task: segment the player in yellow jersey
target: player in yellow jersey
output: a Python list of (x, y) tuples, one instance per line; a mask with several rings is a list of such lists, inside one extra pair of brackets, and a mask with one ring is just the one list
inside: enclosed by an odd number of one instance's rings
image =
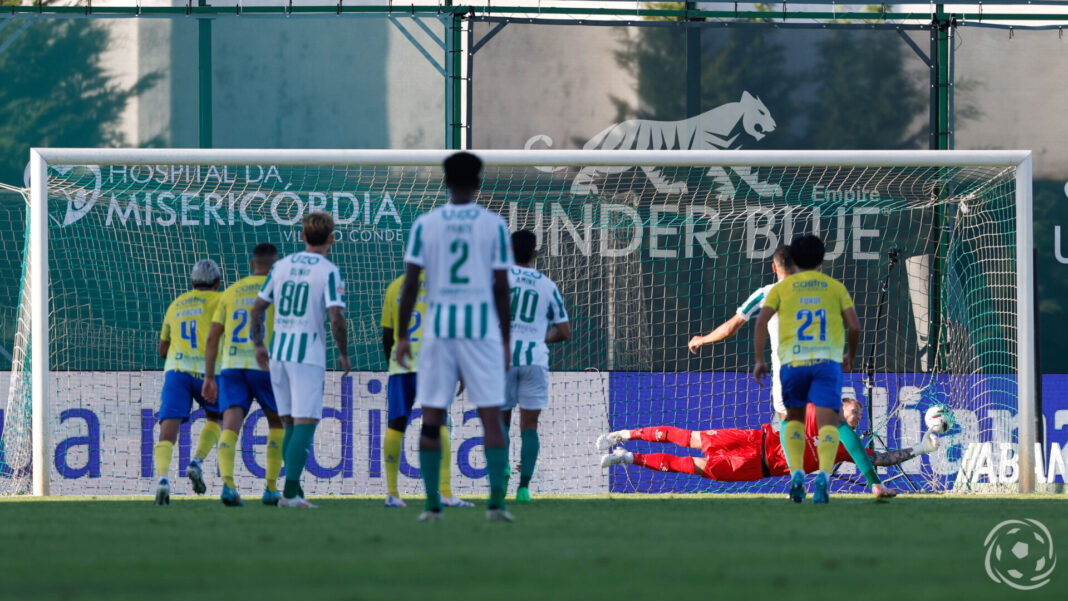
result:
[[(207, 343), (206, 356), (207, 363), (202, 395), (210, 402), (218, 401), (218, 407), (223, 416), (223, 427), (218, 450), (220, 476), (223, 480), (222, 503), (228, 506), (244, 506), (233, 479), (238, 437), (243, 423), (254, 398), (262, 409), (268, 423), (266, 458), (266, 486), (261, 499), (264, 504), (277, 505), (280, 494), (277, 489), (277, 481), (282, 465), (283, 424), (277, 410), (269, 373), (258, 366), (250, 330), (250, 311), (272, 267), (278, 258), (278, 249), (270, 243), (261, 243), (254, 248), (251, 263), (253, 274), (238, 281), (224, 291), (213, 315), (213, 322)], [(269, 338), (272, 330), (273, 306), (267, 309), (265, 336)], [(215, 365), (221, 339), (223, 347), (218, 383), (215, 376)]]
[(161, 404), (158, 414), (160, 425), (159, 439), (154, 449), (154, 461), (158, 480), (155, 505), (169, 505), (170, 486), (167, 478), (175, 444), (181, 424), (189, 420), (194, 399), (205, 408), (207, 422), (203, 429), (193, 458), (186, 471), (196, 494), (203, 494), (206, 490), (202, 475), (201, 464), (219, 438), (221, 416), (214, 404), (210, 404), (201, 396), (202, 379), (205, 369), (205, 348), (213, 314), (220, 295), (217, 291), (221, 282), (221, 270), (214, 261), (206, 259), (195, 264), (191, 274), (192, 290), (184, 293), (172, 302), (165, 313), (158, 349), (159, 356), (166, 359)]
[[(795, 470), (791, 477), (790, 497), (795, 502), (801, 503), (805, 498), (803, 461), (806, 441), (804, 422), (807, 402), (815, 405), (819, 469), (813, 484), (813, 503), (828, 503), (828, 474), (832, 471), (839, 444), (838, 422), (841, 405), (842, 374), (851, 370), (860, 336), (860, 325), (851, 297), (841, 283), (819, 271), (825, 254), (824, 242), (816, 236), (804, 235), (794, 239), (790, 246), (790, 255), (798, 271), (775, 285), (766, 297), (757, 322), (754, 347), (757, 359), (753, 371), (754, 378), (761, 384), (769, 369), (763, 358), (770, 317), (779, 314), (779, 343), (777, 351), (782, 368), (779, 373), (787, 419), (783, 441), (789, 464)], [(848, 343), (844, 326), (848, 326)]]
[[(418, 356), (426, 310), (425, 298), (426, 294), (425, 273), (420, 273), (419, 290), (408, 331), (413, 355), (408, 367), (402, 367), (392, 354), (398, 322), (400, 295), (404, 280), (404, 274), (397, 278), (387, 288), (383, 305), (381, 324), (383, 331), (383, 347), (389, 366), (389, 377), (387, 385), (387, 426), (384, 448), (387, 489), (386, 507), (407, 507), (399, 495), (397, 483), (404, 435), (415, 401)], [(450, 433), (448, 424), (441, 426), (442, 458), (440, 470), (440, 491), (442, 504), (451, 507), (474, 507), (473, 503), (452, 496), (451, 485)]]

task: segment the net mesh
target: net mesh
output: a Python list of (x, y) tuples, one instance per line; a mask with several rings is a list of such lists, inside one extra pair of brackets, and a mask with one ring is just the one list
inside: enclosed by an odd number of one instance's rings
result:
[[(537, 267), (556, 281), (568, 305), (574, 337), (552, 349), (551, 401), (540, 423), (542, 452), (531, 490), (536, 493), (662, 492), (777, 492), (785, 489), (783, 478), (728, 483), (628, 466), (601, 470), (593, 440), (603, 431), (659, 425), (696, 429), (758, 429), (772, 420), (770, 390), (752, 382), (752, 323), (733, 337), (690, 354), (686, 342), (729, 318), (752, 291), (774, 281), (769, 259), (776, 246), (801, 233), (818, 233), (828, 242), (824, 271), (844, 282), (854, 297), (864, 330), (857, 370), (844, 379), (849, 393), (872, 407), (857, 429), (874, 437), (875, 450), (914, 446), (921, 437), (925, 408), (937, 403), (951, 408), (953, 424), (937, 452), (882, 472), (902, 478), (899, 490), (970, 490), (972, 482), (997, 482), (1004, 467), (965, 457), (970, 442), (1014, 442), (1016, 349), (1015, 172), (1011, 167), (880, 168), (683, 166), (655, 168), (487, 166), (480, 202), (503, 216), (513, 229), (533, 229), (540, 240)], [(304, 485), (309, 494), (379, 494), (385, 490), (380, 448), (386, 420), (385, 375), (379, 322), (385, 286), (402, 272), (403, 243), (414, 217), (447, 200), (439, 167), (218, 165), (55, 165), (49, 168), (51, 472), (53, 494), (145, 494), (152, 485), (152, 453), (164, 362), (154, 354), (163, 312), (172, 299), (189, 288), (189, 270), (198, 259), (214, 258), (224, 270), (224, 286), (247, 274), (252, 246), (269, 240), (285, 254), (301, 249), (299, 217), (316, 207), (335, 213), (339, 236), (330, 256), (346, 278), (354, 373), (348, 382), (328, 373), (325, 413)], [(23, 301), (4, 421), (1, 490), (5, 495), (29, 491), (28, 304)], [(455, 493), (485, 492), (485, 468), (475, 407), (461, 400), (452, 407)], [(242, 435), (236, 470), (239, 488), (254, 490), (263, 472), (267, 424), (256, 410)], [(401, 493), (419, 493), (415, 435), (408, 435), (401, 472)], [(182, 429), (174, 464), (183, 475), (202, 422), (200, 411)], [(835, 490), (861, 490), (852, 464), (841, 464), (831, 487)], [(632, 441), (629, 450), (699, 455), (699, 451)], [(980, 470), (977, 477), (958, 477), (961, 469)], [(215, 473), (213, 453), (205, 474)]]

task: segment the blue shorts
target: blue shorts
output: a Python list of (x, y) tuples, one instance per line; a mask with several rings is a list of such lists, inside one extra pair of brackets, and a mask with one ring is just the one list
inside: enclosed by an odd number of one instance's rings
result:
[(830, 360), (826, 360), (808, 364), (796, 365), (785, 365), (781, 367), (780, 376), (784, 405), (788, 408), (804, 408), (809, 401), (816, 406), (832, 409), (837, 411), (841, 410), (842, 374), (841, 363)]
[(242, 407), (247, 414), (250, 410), (254, 398), (261, 407), (277, 414), (277, 407), (271, 383), (270, 372), (256, 369), (227, 369), (221, 371), (217, 379), (219, 390), (219, 410), (223, 411), (232, 407)]
[(156, 418), (160, 421), (171, 419), (179, 419), (184, 423), (190, 419), (192, 404), (194, 400), (210, 414), (217, 414), (221, 412), (218, 405), (209, 404), (201, 395), (203, 382), (201, 378), (187, 373), (174, 370), (166, 372), (161, 397), (161, 406)]
[(415, 402), (417, 377), (416, 373), (390, 375), (387, 384), (387, 393), (388, 403), (387, 422), (399, 418), (406, 418), (410, 416)]

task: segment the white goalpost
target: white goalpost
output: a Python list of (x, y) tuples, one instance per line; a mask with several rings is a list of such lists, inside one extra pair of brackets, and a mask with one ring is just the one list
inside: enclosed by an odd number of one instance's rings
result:
[[(543, 448), (532, 491), (578, 495), (617, 492), (771, 492), (782, 482), (724, 483), (639, 471), (636, 467), (609, 473), (598, 468), (592, 442), (600, 431), (662, 423), (689, 427), (758, 428), (769, 420), (770, 396), (747, 378), (753, 360), (750, 329), (703, 355), (689, 355), (684, 340), (729, 318), (750, 290), (770, 281), (769, 253), (797, 233), (815, 232), (829, 241), (825, 271), (844, 282), (855, 298), (865, 328), (857, 364), (846, 385), (875, 391), (861, 429), (878, 446), (907, 446), (919, 440), (924, 409), (935, 404), (947, 407), (954, 421), (940, 452), (887, 472), (903, 491), (1033, 490), (1043, 479), (1036, 441), (1036, 378), (1031, 151), (521, 151), (474, 151), (486, 164), (480, 202), (505, 217), (512, 229), (533, 229), (539, 237), (538, 267), (558, 283), (573, 320), (574, 340), (553, 349), (550, 409), (543, 415)], [(166, 304), (187, 287), (188, 270), (198, 259), (213, 258), (223, 267), (224, 287), (242, 275), (252, 245), (269, 240), (286, 253), (298, 249), (300, 216), (313, 208), (331, 211), (339, 225), (332, 256), (348, 282), (354, 380), (328, 379), (328, 418), (315, 449), (308, 494), (372, 494), (385, 486), (375, 468), (385, 410), (378, 319), (386, 284), (402, 272), (403, 241), (415, 216), (447, 201), (439, 165), (451, 151), (325, 150), (38, 149), (30, 151), (31, 187), (21, 312), (3, 424), (0, 494), (146, 494), (152, 480), (143, 445), (153, 437), (162, 365), (152, 352)], [(483, 488), (477, 423), (461, 402), (454, 409), (455, 486), (458, 494)], [(255, 479), (262, 452), (254, 420), (239, 459), (239, 481)], [(884, 256), (891, 248), (928, 274), (920, 287), (903, 270), (887, 272)], [(844, 466), (833, 489), (853, 492), (859, 485)], [(1012, 453), (980, 460), (982, 445), (1010, 445)], [(415, 491), (419, 480), (408, 475), (404, 485)], [(196, 418), (182, 434), (195, 435)]]

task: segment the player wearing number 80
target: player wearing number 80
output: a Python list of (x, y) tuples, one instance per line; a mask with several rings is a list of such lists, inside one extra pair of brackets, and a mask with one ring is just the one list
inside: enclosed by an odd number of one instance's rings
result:
[[(238, 435), (254, 398), (262, 408), (269, 426), (266, 454), (266, 489), (262, 497), (263, 504), (276, 505), (280, 496), (275, 485), (282, 465), (283, 426), (277, 410), (269, 373), (258, 366), (250, 329), (250, 312), (271, 268), (278, 258), (278, 248), (268, 243), (261, 243), (254, 248), (251, 264), (253, 274), (238, 281), (224, 291), (214, 313), (213, 322), (206, 349), (207, 363), (202, 394), (209, 402), (218, 399), (219, 410), (223, 413), (223, 431), (220, 438), (218, 452), (220, 474), (224, 483), (221, 499), (226, 506), (243, 506), (234, 479), (234, 466)], [(214, 364), (219, 352), (219, 341), (224, 345), (220, 364), (222, 369), (216, 382)], [(273, 318), (273, 305), (268, 311), (265, 322), (266, 336), (270, 336)]]
[(153, 452), (158, 482), (155, 501), (157, 505), (169, 505), (170, 487), (167, 477), (180, 425), (189, 420), (194, 399), (205, 408), (207, 421), (201, 433), (198, 445), (187, 471), (195, 493), (202, 494), (206, 490), (200, 466), (219, 437), (221, 417), (213, 403), (209, 404), (201, 395), (202, 383), (201, 378), (205, 370), (205, 346), (216, 304), (220, 296), (217, 291), (221, 282), (221, 270), (213, 260), (201, 260), (194, 266), (191, 276), (192, 290), (184, 293), (174, 300), (167, 309), (160, 335), (158, 354), (166, 359), (161, 405), (158, 415), (160, 426), (159, 440)]
[[(275, 263), (254, 304), (251, 317), (252, 333), (258, 365), (270, 371), (272, 387), (280, 414), (286, 427), (282, 444), (287, 478), (279, 507), (315, 507), (305, 500), (300, 481), (313, 441), (315, 429), (322, 416), (325, 379), (326, 351), (324, 321), (329, 313), (332, 333), (338, 349), (338, 367), (346, 378), (350, 368), (347, 339), (347, 325), (344, 316), (344, 284), (338, 268), (326, 258), (335, 239), (333, 218), (329, 213), (314, 210), (303, 217), (301, 237), (306, 247), (305, 251), (292, 254)], [(265, 313), (270, 304), (276, 304), (269, 352), (264, 344)]]
[[(777, 350), (782, 366), (780, 376), (787, 421), (783, 443), (791, 468), (795, 470), (792, 475), (790, 496), (797, 503), (804, 499), (804, 473), (801, 469), (805, 446), (804, 422), (806, 405), (811, 402), (815, 407), (818, 430), (817, 449), (820, 469), (814, 482), (813, 503), (828, 503), (828, 474), (832, 471), (839, 442), (838, 423), (841, 404), (842, 373), (851, 369), (860, 334), (860, 325), (849, 294), (840, 282), (818, 271), (823, 261), (825, 250), (822, 240), (812, 235), (804, 235), (794, 239), (790, 246), (790, 255), (799, 271), (776, 284), (767, 295), (757, 323), (754, 348), (757, 359), (752, 375), (761, 383), (767, 371), (764, 355), (769, 319), (777, 313), (779, 317), (779, 345)], [(843, 355), (846, 342), (844, 323), (849, 325), (848, 348)]]
[(508, 270), (512, 263), (511, 244), (505, 222), (498, 216), (473, 202), (481, 183), (482, 160), (469, 152), (451, 154), (444, 162), (445, 179), (451, 202), (419, 217), (412, 228), (405, 257), (406, 271), (401, 300), (397, 333), (396, 357), (403, 367), (412, 354), (409, 326), (418, 291), (420, 273), (426, 271), (428, 317), (424, 325), (415, 401), (424, 409), (420, 445), (420, 467), (427, 493), (426, 507), (419, 520), (438, 521), (441, 517), (438, 476), (442, 454), (440, 436), (446, 410), (451, 404), (458, 379), (465, 381), (469, 400), (477, 406), (484, 429), (484, 444), (490, 488), (487, 519), (493, 521), (513, 521), (504, 504), (507, 463), (507, 452), (500, 409), (504, 401), (505, 358), (508, 353), (510, 335)]

